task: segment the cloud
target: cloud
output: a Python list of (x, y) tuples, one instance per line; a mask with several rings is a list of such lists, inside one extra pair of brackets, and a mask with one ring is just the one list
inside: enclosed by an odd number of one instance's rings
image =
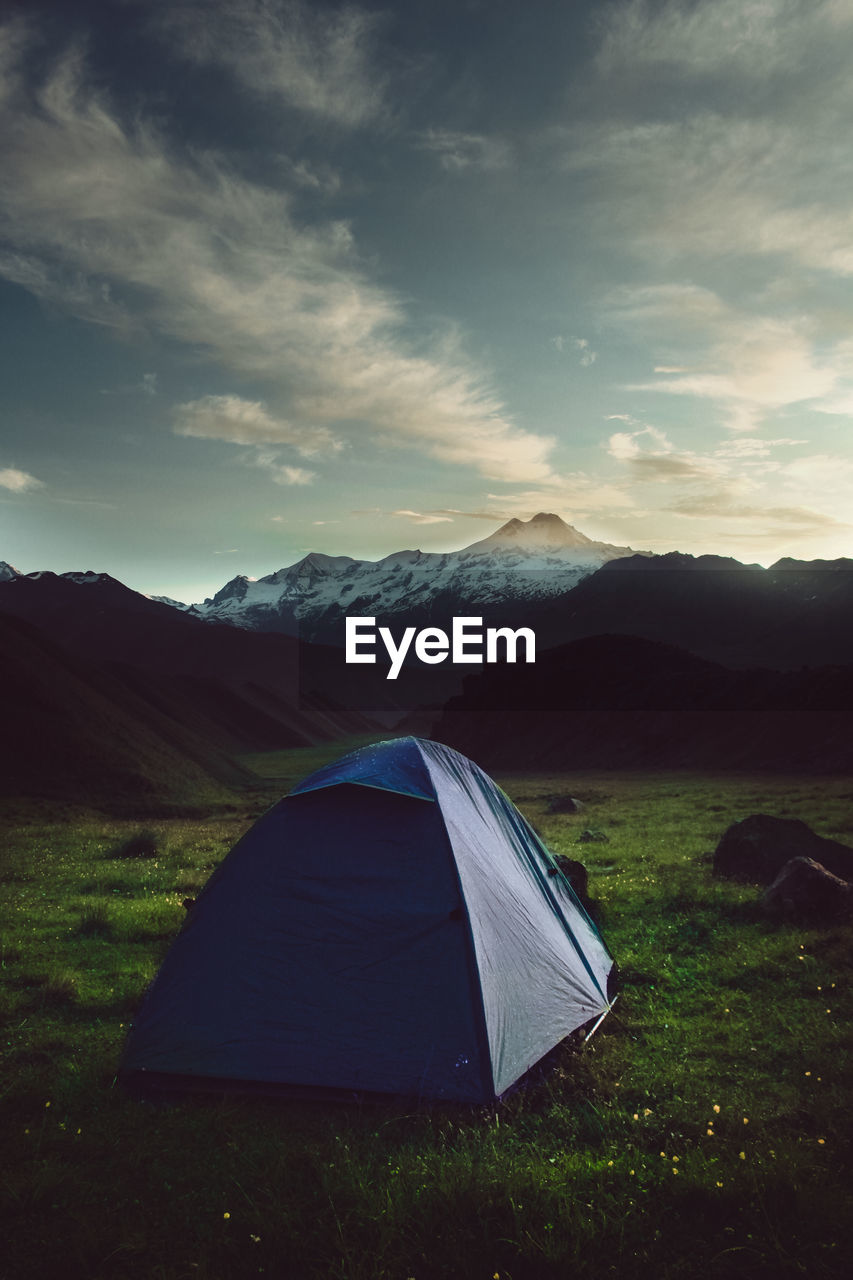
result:
[(634, 509), (637, 503), (626, 481), (605, 479), (598, 475), (577, 471), (553, 477), (547, 486), (536, 487), (503, 494), (487, 493), (486, 497), (491, 501), (498, 502), (505, 508), (499, 519), (506, 519), (513, 516), (526, 519), (541, 511), (572, 512), (572, 521), (594, 514), (608, 514), (617, 509)]
[(299, 486), (311, 484), (316, 478), (316, 473), (300, 468), (284, 465), (273, 469), (273, 478), (277, 484)]
[(704, 0), (700, 5), (673, 0), (653, 5), (647, 0), (634, 0), (624, 5), (610, 7), (600, 25), (603, 37), (597, 58), (599, 69), (611, 75), (637, 68), (660, 74), (668, 71), (682, 81), (697, 76), (740, 75), (759, 80), (799, 68), (808, 57), (810, 42), (833, 40), (853, 21), (849, 5), (840, 0)]
[(303, 456), (338, 452), (343, 444), (323, 427), (300, 426), (285, 419), (271, 415), (264, 403), (244, 399), (234, 395), (208, 395), (199, 399), (177, 405), (174, 410), (174, 430), (181, 435), (220, 440), (236, 444), (253, 445), (279, 443), (293, 445)]
[(640, 457), (642, 453), (641, 438), (646, 435), (656, 443), (659, 453), (663, 454), (671, 452), (673, 447), (668, 440), (664, 432), (652, 426), (642, 426), (633, 419), (625, 415), (608, 415), (608, 420), (621, 420), (631, 425), (635, 425), (639, 428), (632, 432), (623, 432), (613, 433), (608, 439), (607, 450), (611, 457), (621, 460), (630, 460)]
[(715, 457), (722, 458), (747, 459), (768, 457), (773, 449), (783, 447), (793, 447), (807, 444), (808, 440), (788, 438), (766, 439), (747, 437), (737, 437), (718, 446), (715, 451)]
[(819, 348), (814, 323), (806, 316), (768, 316), (729, 304), (711, 289), (685, 284), (626, 288), (612, 292), (605, 306), (609, 322), (627, 333), (642, 332), (646, 341), (665, 350), (669, 363), (656, 366), (657, 378), (627, 385), (626, 390), (696, 397), (717, 403), (726, 426), (734, 432), (753, 432), (766, 415), (799, 403), (816, 408), (829, 404), (850, 375), (849, 343), (843, 342)]
[(596, 233), (646, 264), (668, 272), (686, 265), (695, 278), (695, 263), (728, 265), (742, 258), (769, 259), (775, 271), (793, 263), (844, 277), (853, 273), (853, 218), (848, 197), (853, 179), (853, 153), (846, 142), (853, 103), (852, 10), (847, 0), (671, 0), (662, 3), (632, 2), (603, 6), (595, 24), (600, 46), (588, 74), (577, 82), (570, 123), (552, 132), (564, 169), (582, 180), (594, 208)]
[(436, 335), (417, 346), (402, 334), (412, 326), (397, 297), (370, 281), (348, 226), (340, 221), (298, 222), (289, 192), (244, 179), (215, 154), (189, 154), (171, 146), (143, 118), (126, 128), (106, 100), (87, 85), (85, 62), (75, 52), (62, 58), (36, 90), (37, 105), (19, 93), (14, 111), (0, 112), (0, 215), (9, 247), (0, 269), (43, 299), (85, 319), (174, 340), (274, 392), (276, 412), (231, 411), (205, 397), (180, 420), (185, 432), (241, 442), (273, 440), (322, 451), (343, 435), (368, 436), (388, 446), (414, 449), (448, 464), (472, 468), (493, 479), (537, 483), (549, 479), (552, 439), (518, 429), (454, 334)]
[(445, 130), (430, 129), (418, 135), (417, 145), (423, 150), (429, 151), (436, 155), (442, 168), (449, 171), (461, 172), (466, 170), (489, 171), (504, 169), (512, 164), (512, 152), (507, 142), (499, 138), (485, 135)]
[(798, 506), (753, 505), (735, 502), (726, 490), (712, 491), (683, 499), (664, 508), (675, 515), (693, 518), (728, 519), (755, 521), (766, 527), (770, 524), (777, 526), (789, 526), (798, 533), (818, 533), (846, 528), (851, 526), (815, 509)]
[(275, 483), (284, 486), (301, 486), (310, 485), (317, 478), (317, 474), (312, 471), (281, 462), (278, 455), (266, 450), (259, 450), (255, 453), (246, 455), (243, 460), (248, 465), (257, 467), (267, 472)]
[(645, 505), (660, 517), (669, 514), (681, 521), (721, 521), (736, 525), (742, 536), (771, 543), (786, 534), (814, 537), (848, 529), (849, 492), (853, 483), (853, 463), (848, 458), (823, 454), (808, 454), (784, 461), (772, 456), (780, 450), (803, 446), (807, 441), (784, 437), (763, 439), (752, 437), (729, 438), (703, 452), (677, 449), (663, 432), (654, 427), (636, 425), (635, 431), (613, 433), (606, 442), (607, 451), (626, 475), (626, 490), (633, 497), (635, 517)]
[(573, 341), (575, 347), (579, 352), (579, 361), (582, 366), (587, 367), (594, 363), (597, 358), (597, 353), (591, 349), (590, 345), (587, 339), (583, 338), (575, 338)]
[(392, 516), (409, 518), (414, 523), (418, 525), (426, 525), (440, 523), (453, 523), (452, 517), (436, 513), (421, 513), (411, 510), (407, 510), (403, 509), (394, 511), (390, 513)]
[[(726, 467), (715, 457), (704, 456), (691, 452), (676, 452), (674, 447), (663, 432), (653, 426), (646, 426), (632, 432), (621, 432), (612, 434), (607, 441), (607, 451), (610, 456), (625, 466), (637, 481), (668, 483), (687, 480), (708, 479), (722, 474)], [(647, 441), (653, 442), (649, 448)]]
[(380, 16), (353, 5), (324, 9), (299, 0), (167, 0), (157, 7), (155, 24), (174, 55), (195, 63), (225, 67), (248, 91), (280, 100), (292, 108), (340, 126), (355, 128), (374, 120), (383, 110), (384, 78), (373, 52)]
[(483, 510), (467, 511), (456, 509), (440, 509), (435, 513), (440, 515), (445, 514), (454, 518), (459, 517), (466, 519), (483, 520), (490, 522), (501, 522), (506, 521), (509, 517), (508, 512), (501, 510)]
[(847, 457), (826, 453), (803, 455), (786, 462), (776, 473), (784, 491), (798, 501), (814, 506), (843, 524), (850, 525), (850, 494), (853, 490), (853, 460)]
[(99, 394), (103, 396), (124, 395), (142, 395), (148, 397), (154, 397), (159, 394), (158, 375), (155, 371), (151, 373), (143, 373), (139, 381), (132, 384), (125, 384), (112, 388), (101, 388)]
[(31, 491), (43, 487), (43, 482), (30, 474), (16, 468), (0, 468), (0, 487), (19, 493)]

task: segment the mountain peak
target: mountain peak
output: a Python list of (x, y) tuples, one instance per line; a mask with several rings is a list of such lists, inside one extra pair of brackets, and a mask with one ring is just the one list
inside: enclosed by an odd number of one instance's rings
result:
[(540, 512), (526, 521), (513, 517), (491, 535), (466, 548), (465, 551), (507, 549), (515, 547), (525, 550), (591, 549), (606, 545), (595, 542), (566, 522), (555, 513)]
[(0, 561), (0, 581), (11, 581), (21, 576), (20, 572), (11, 565), (4, 561)]

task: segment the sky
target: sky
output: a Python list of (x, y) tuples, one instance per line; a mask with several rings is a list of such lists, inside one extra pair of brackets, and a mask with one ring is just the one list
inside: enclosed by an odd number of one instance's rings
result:
[(237, 573), (260, 577), (314, 550), (374, 559), (405, 546), (447, 551), (480, 539), (506, 519), (552, 510), (591, 537), (638, 549), (721, 554), (749, 562), (853, 556), (853, 0), (596, 0), (580, 3), (463, 0), (354, 4), (277, 0), (5, 0), (0, 40), (0, 556), (22, 571), (102, 569), (141, 591), (200, 601)]

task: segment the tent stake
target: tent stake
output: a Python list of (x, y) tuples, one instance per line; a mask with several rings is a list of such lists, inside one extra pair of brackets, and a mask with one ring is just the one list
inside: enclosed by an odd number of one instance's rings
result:
[(591, 1029), (584, 1038), (584, 1043), (588, 1042), (591, 1038), (609, 1012), (611, 1011), (618, 997), (617, 994), (608, 1006), (608, 1007), (599, 1017)]

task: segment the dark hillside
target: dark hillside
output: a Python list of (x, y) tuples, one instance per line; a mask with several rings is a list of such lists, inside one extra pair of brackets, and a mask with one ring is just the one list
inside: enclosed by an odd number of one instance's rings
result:
[(102, 664), (106, 673), (177, 725), (186, 725), (223, 750), (251, 750), (308, 745), (365, 729), (364, 718), (313, 695), (301, 677), (307, 648), (292, 637), (249, 632), (238, 628), (201, 622), (170, 607), (147, 599), (105, 575), (92, 575), (83, 583), (44, 573), (0, 583), (0, 613), (11, 614), (38, 626), (51, 641), (88, 663)]
[(652, 557), (634, 556), (613, 560), (583, 581), (557, 603), (531, 612), (527, 625), (535, 626), (541, 643), (564, 643), (581, 637), (618, 633), (664, 642), (731, 667), (762, 666), (783, 669), (848, 663), (853, 655), (853, 560), (802, 562), (783, 560), (768, 569), (720, 557), (671, 554)]
[(218, 751), (212, 744), (163, 715), (103, 669), (74, 656), (22, 620), (0, 615), (0, 661), (3, 673), (3, 731), (0, 740), (0, 794), (72, 799), (81, 803), (106, 804), (120, 807), (135, 801), (204, 801), (222, 794), (222, 787), (244, 786), (253, 776)]
[(580, 640), (544, 653), (534, 666), (503, 667), (467, 678), (463, 694), (449, 702), (433, 730), (434, 737), (474, 757), (486, 767), (511, 769), (688, 767), (725, 769), (747, 768), (836, 773), (853, 767), (853, 741), (849, 729), (853, 706), (853, 666), (786, 672), (763, 669), (732, 670), (667, 645), (625, 635), (603, 635)]

